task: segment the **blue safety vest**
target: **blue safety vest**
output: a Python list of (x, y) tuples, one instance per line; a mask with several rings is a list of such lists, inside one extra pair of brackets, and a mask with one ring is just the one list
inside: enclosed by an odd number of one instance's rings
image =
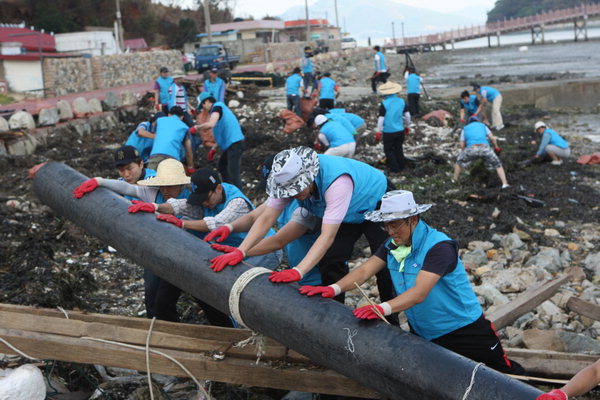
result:
[(467, 112), (467, 113), (471, 115), (476, 113), (478, 107), (476, 104), (477, 97), (474, 93), (469, 96), (469, 101), (467, 102), (461, 99), (460, 102), (463, 106)]
[(148, 120), (139, 124), (136, 128), (129, 136), (125, 144), (132, 146), (137, 149), (138, 152), (145, 164), (147, 161), (153, 146), (154, 140), (150, 138), (142, 137), (138, 135), (138, 130), (140, 127), (151, 133), (155, 133), (151, 123)]
[(321, 86), (320, 89), (319, 99), (334, 99), (335, 97), (335, 90), (336, 82), (332, 79), (328, 77), (324, 77), (319, 80)]
[(480, 93), (486, 92), (486, 97), (487, 101), (492, 102), (500, 93), (498, 90), (491, 87), (482, 86), (481, 88), (480, 86)]
[(464, 128), (464, 140), (466, 144), (466, 147), (477, 144), (485, 144), (489, 146), (489, 142), (487, 139), (487, 129), (486, 125), (478, 121), (474, 121), (467, 124)]
[[(419, 303), (404, 311), (412, 328), (416, 334), (427, 340), (431, 340), (447, 334), (472, 323), (482, 315), (482, 309), (470, 284), (462, 262), (458, 257), (456, 267), (452, 272), (440, 278), (423, 302)], [(424, 221), (419, 221), (412, 235), (412, 251), (405, 260), (403, 272), (400, 271), (400, 264), (388, 250), (387, 263), (396, 292), (399, 295), (414, 287), (418, 274), (421, 270), (426, 256), (430, 249), (439, 242), (450, 240), (448, 236), (430, 227)], [(391, 242), (391, 238), (384, 244), (389, 251)]]
[(340, 124), (348, 131), (352, 134), (356, 134), (354, 125), (350, 122), (350, 120), (346, 118), (345, 114), (338, 113), (334, 113), (328, 112), (330, 113), (325, 114), (325, 117), (332, 121), (336, 122)]
[(174, 82), (173, 78), (169, 76), (166, 78), (159, 76), (160, 77), (156, 79), (156, 83), (158, 84), (159, 88), (159, 103), (162, 104), (168, 104), (170, 95), (169, 94), (169, 89), (170, 87)]
[(313, 66), (312, 62), (310, 58), (303, 55), (302, 60), (302, 72), (305, 73), (312, 73), (313, 71)]
[(302, 81), (302, 76), (299, 74), (292, 74), (291, 76), (287, 78), (286, 83), (286, 95), (299, 95), (300, 85)]
[(179, 119), (177, 115), (171, 115), (173, 116), (159, 118), (156, 122), (156, 134), (150, 156), (157, 155), (164, 155), (179, 160), (181, 159), (181, 152), (184, 147), (183, 142), (187, 134), (189, 127)]
[(410, 73), (407, 78), (407, 93), (410, 94), (420, 94), (420, 87), (421, 77), (418, 75), (414, 73)]
[[(180, 193), (176, 198), (177, 199), (186, 199), (191, 195), (191, 191), (188, 185), (184, 185), (181, 192)], [(155, 199), (155, 203), (160, 204), (164, 203), (167, 201), (160, 191), (160, 189), (157, 194)], [(175, 217), (180, 218), (182, 217), (178, 215)]]
[(569, 146), (568, 142), (552, 129), (546, 128), (544, 133), (548, 132), (551, 136), (549, 143), (558, 147), (564, 149), (568, 148)]
[(320, 128), (320, 132), (324, 134), (329, 142), (329, 147), (331, 148), (340, 146), (345, 144), (355, 142), (352, 132), (348, 130), (345, 126), (338, 122), (330, 120), (323, 124)]
[[(352, 113), (348, 113), (342, 108), (335, 108), (329, 110), (329, 114), (325, 115), (327, 116), (331, 114), (337, 114), (341, 115), (353, 125), (354, 131), (353, 133), (356, 134), (355, 130), (361, 126), (365, 123), (364, 119), (357, 115)], [(332, 120), (336, 120), (334, 119), (332, 118)]]
[(211, 94), (216, 100), (221, 102), (224, 101), (224, 92), (222, 88), (225, 86), (225, 82), (221, 78), (217, 77), (214, 83), (210, 79), (204, 80), (204, 86), (203, 91)]
[(390, 95), (386, 96), (382, 103), (386, 111), (385, 117), (384, 118), (383, 133), (392, 133), (399, 132), (404, 130), (403, 120), (403, 116), (405, 108), (405, 103), (403, 99), (399, 97), (395, 94)]
[(382, 52), (376, 52), (376, 55), (378, 55), (380, 60), (380, 69), (378, 69), (377, 65), (377, 61), (374, 56), (374, 66), (375, 72), (381, 71), (385, 71), (386, 69), (385, 58)]
[[(320, 232), (319, 231), (312, 233), (307, 233), (289, 243), (285, 246), (285, 250), (290, 267), (296, 267), (306, 255), (320, 234)], [(284, 209), (278, 218), (277, 221), (278, 228), (280, 229), (291, 220), (294, 211), (298, 208), (299, 204), (298, 200), (293, 199)], [(300, 285), (321, 285), (322, 281), (320, 272), (318, 266), (314, 266), (299, 282)]]
[(223, 102), (216, 102), (211, 109), (211, 114), (214, 107), (219, 106), (222, 108), (222, 114), (220, 119), (213, 128), (213, 133), (216, 141), (221, 150), (225, 151), (229, 148), (231, 144), (238, 142), (244, 139), (244, 138), (238, 119)]
[(377, 169), (365, 163), (343, 157), (324, 155), (318, 155), (320, 164), (318, 173), (314, 181), (318, 192), (299, 203), (317, 217), (322, 218), (324, 214), (326, 206), (324, 194), (331, 184), (340, 176), (346, 174), (350, 176), (354, 184), (354, 188), (349, 206), (343, 221), (345, 223), (362, 223), (366, 212), (375, 210), (378, 203), (386, 192), (387, 182), (385, 175)]

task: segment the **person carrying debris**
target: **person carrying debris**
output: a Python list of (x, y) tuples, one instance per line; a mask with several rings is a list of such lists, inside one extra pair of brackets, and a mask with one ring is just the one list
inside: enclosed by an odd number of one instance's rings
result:
[(224, 182), (232, 184), (243, 190), (243, 185), (240, 174), (241, 166), (241, 159), (244, 148), (244, 138), (241, 127), (237, 118), (233, 112), (222, 102), (217, 102), (215, 98), (208, 93), (201, 93), (199, 105), (205, 110), (210, 113), (210, 120), (194, 127), (197, 130), (212, 128), (216, 142), (208, 154), (208, 161), (212, 161), (216, 152), (216, 146), (221, 148), (222, 154), (218, 162), (218, 170), (223, 178)]
[(320, 130), (314, 144), (316, 149), (321, 149), (321, 143), (328, 147), (324, 154), (350, 158), (354, 157), (356, 147), (356, 143), (353, 134), (345, 127), (340, 123), (329, 119), (325, 115), (319, 114), (314, 118), (314, 127)]
[(305, 89), (305, 98), (310, 98), (313, 91), (316, 90), (317, 83), (314, 76), (314, 68), (311, 59), (314, 55), (310, 46), (305, 46), (301, 61), (302, 72), (303, 78), (303, 85)]
[[(387, 237), (380, 225), (364, 220), (364, 213), (374, 209), (383, 194), (391, 186), (382, 172), (364, 163), (351, 159), (326, 155), (318, 155), (313, 149), (301, 146), (279, 152), (273, 162), (273, 167), (267, 179), (267, 193), (269, 197), (264, 210), (254, 223), (245, 239), (236, 250), (212, 260), (212, 266), (221, 265), (235, 265), (242, 261), (249, 251), (262, 239), (284, 210), (294, 199), (298, 200), (301, 206), (321, 220), (320, 234), (308, 251), (294, 268), (272, 273), (268, 280), (282, 283), (299, 281), (311, 270), (318, 265), (324, 284), (334, 283), (348, 272), (348, 261), (352, 256), (354, 244), (364, 233), (372, 251), (376, 250)], [(378, 276), (377, 284), (382, 298), (389, 299), (394, 296), (388, 271), (383, 270)], [(338, 299), (343, 302), (343, 295)]]
[(539, 145), (538, 150), (534, 156), (535, 159), (541, 159), (548, 158), (551, 160), (551, 164), (559, 166), (563, 164), (563, 159), (570, 157), (570, 150), (568, 142), (555, 131), (547, 127), (545, 123), (541, 121), (535, 122), (535, 132), (541, 136), (541, 140)]
[(477, 110), (474, 114), (477, 115), (485, 108), (486, 104), (491, 103), (492, 107), (492, 113), (491, 117), (492, 123), (492, 128), (498, 131), (504, 128), (503, 120), (501, 112), (501, 107), (503, 99), (501, 93), (497, 89), (487, 86), (481, 86), (478, 84), (473, 84), (473, 92), (480, 95), (481, 103)]
[(286, 79), (286, 91), (287, 109), (296, 113), (301, 118), (300, 98), (304, 90), (304, 85), (302, 77), (300, 67), (295, 67), (292, 74)]
[(137, 150), (144, 163), (147, 164), (152, 148), (156, 130), (156, 119), (167, 116), (168, 115), (162, 112), (157, 112), (146, 121), (141, 122), (129, 136), (125, 144), (125, 145), (132, 146)]
[(319, 107), (329, 110), (335, 107), (335, 99), (339, 96), (340, 92), (339, 87), (335, 81), (331, 78), (331, 74), (328, 72), (324, 73), (322, 78), (320, 78), (318, 85), (318, 89)]
[(415, 67), (410, 67), (406, 69), (405, 77), (407, 84), (407, 91), (408, 109), (412, 117), (416, 117), (420, 116), (420, 111), (419, 102), (421, 90), (422, 77), (416, 73)]
[[(218, 76), (218, 68), (214, 67), (209, 70), (209, 79), (205, 80), (202, 89), (202, 93), (209, 93), (219, 102), (224, 102), (225, 100), (226, 82), (219, 77)], [(200, 94), (197, 99), (199, 105), (200, 101)]]
[(384, 54), (379, 50), (381, 50), (380, 46), (376, 45), (373, 49), (375, 53), (374, 56), (374, 73), (371, 78), (372, 93), (375, 94), (377, 93), (377, 82), (386, 83), (387, 79), (390, 75), (387, 71), (386, 65), (385, 58)]
[(583, 395), (600, 384), (600, 359), (594, 363), (581, 370), (565, 385), (560, 389), (556, 389), (538, 396), (535, 400), (568, 400), (570, 397)]
[(184, 115), (184, 110), (177, 106), (175, 106), (170, 109), (168, 117), (159, 118), (156, 122), (156, 131), (151, 152), (148, 161), (148, 168), (156, 170), (159, 163), (166, 159), (171, 158), (177, 160), (186, 160), (186, 172), (191, 175), (193, 172), (193, 154), (188, 125), (182, 122)]
[(432, 228), (421, 219), (420, 215), (430, 208), (432, 204), (417, 204), (411, 191), (395, 190), (385, 194), (381, 200), (380, 209), (365, 213), (364, 218), (373, 223), (383, 223), (389, 237), (367, 261), (335, 283), (328, 286), (301, 286), (300, 293), (310, 296), (319, 295), (330, 298), (355, 288), (354, 283), (361, 284), (382, 270), (389, 270), (397, 296), (378, 305), (368, 305), (355, 309), (353, 313), (359, 319), (378, 319), (404, 310), (411, 332), (425, 339), (504, 373), (524, 373), (522, 366), (515, 362), (508, 360), (498, 337), (490, 321), (486, 319), (468, 278), (464, 267), (458, 255), (458, 244), (445, 234)]
[(402, 91), (402, 85), (389, 81), (382, 85), (378, 89), (380, 94), (386, 96), (379, 106), (376, 139), (378, 142), (383, 136), (383, 141), (384, 151), (387, 161), (386, 163), (389, 169), (390, 173), (400, 173), (405, 167), (405, 159), (403, 151), (403, 144), (405, 137), (410, 131), (409, 125), (411, 121), (410, 113), (407, 110), (405, 101), (397, 95)]
[(480, 104), (479, 100), (476, 94), (471, 94), (466, 90), (461, 93), (460, 98), (460, 121), (463, 125), (467, 121), (469, 117), (474, 116), (478, 117), (481, 122), (486, 122), (485, 112), (479, 108)]
[[(480, 122), (477, 117), (470, 117), (467, 125), (463, 128), (460, 138), (460, 146), (462, 150), (458, 156), (454, 167), (453, 182), (458, 181), (462, 168), (469, 168), (475, 160), (482, 159), (487, 167), (495, 170), (502, 184), (502, 190), (510, 186), (507, 181), (504, 169), (500, 160), (497, 155), (501, 150), (497, 143), (496, 139), (487, 126)], [(494, 148), (491, 148), (489, 141), (493, 142)]]
[(155, 99), (155, 107), (157, 111), (161, 111), (167, 114), (169, 109), (168, 103), (170, 98), (169, 89), (174, 82), (173, 78), (169, 74), (169, 69), (166, 67), (161, 67), (159, 71), (160, 75), (155, 81), (154, 87)]

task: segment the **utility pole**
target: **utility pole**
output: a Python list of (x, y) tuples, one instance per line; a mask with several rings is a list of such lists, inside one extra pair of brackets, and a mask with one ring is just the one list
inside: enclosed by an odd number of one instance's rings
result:
[(118, 30), (118, 36), (119, 46), (122, 52), (126, 51), (125, 50), (124, 43), (124, 33), (122, 24), (122, 20), (120, 8), (120, 0), (116, 0), (116, 15)]
[(336, 27), (337, 28), (339, 29), (339, 25), (338, 14), (337, 0), (334, 0), (335, 15)]
[(310, 43), (310, 25), (308, 7), (308, 0), (305, 0), (305, 9), (306, 27), (306, 39), (307, 45), (309, 41)]
[(392, 34), (393, 44), (394, 48), (396, 46), (395, 31), (395, 24), (392, 20), (391, 24), (392, 26)]
[(210, 8), (210, 0), (205, 0), (203, 1), (204, 13), (205, 23), (205, 27), (207, 34), (207, 38), (209, 45), (212, 41), (211, 25)]
[(405, 39), (404, 32), (404, 22), (401, 22), (402, 39), (403, 45), (404, 43), (404, 37)]

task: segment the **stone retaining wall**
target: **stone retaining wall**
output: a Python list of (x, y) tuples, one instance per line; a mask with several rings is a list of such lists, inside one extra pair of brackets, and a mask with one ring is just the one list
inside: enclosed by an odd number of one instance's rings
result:
[(47, 95), (54, 96), (58, 96), (70, 93), (74, 93), (88, 91), (95, 89), (92, 77), (91, 59), (80, 57), (69, 57), (67, 58), (44, 58), (43, 63), (44, 83), (47, 90)]

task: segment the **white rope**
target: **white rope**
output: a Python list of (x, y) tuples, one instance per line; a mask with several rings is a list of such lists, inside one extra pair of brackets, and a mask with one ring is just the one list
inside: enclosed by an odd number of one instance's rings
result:
[(265, 346), (265, 340), (264, 335), (257, 332), (252, 331), (252, 335), (249, 337), (234, 344), (233, 347), (239, 348), (243, 348), (249, 345), (255, 345), (257, 358), (255, 363), (257, 366), (262, 356), (265, 352), (264, 348)]
[(8, 347), (18, 354), (22, 356), (31, 360), (39, 360), (38, 358), (32, 357), (21, 351), (12, 345), (7, 341), (4, 339), (0, 337), (0, 341), (2, 342)]
[(154, 400), (153, 387), (151, 378), (150, 365), (150, 358), (149, 345), (153, 327), (154, 323), (155, 323), (156, 317), (153, 317), (147, 334), (145, 350), (146, 365), (147, 373), (147, 377), (150, 393), (151, 400)]
[(273, 272), (267, 268), (259, 267), (255, 267), (248, 270), (238, 277), (231, 289), (229, 296), (229, 307), (230, 313), (237, 322), (242, 326), (247, 327), (241, 316), (239, 308), (239, 303), (241, 295), (246, 286), (255, 278), (260, 275), (261, 275)]
[(63, 308), (59, 306), (57, 306), (57, 309), (63, 313), (66, 319), (69, 319), (69, 316), (66, 310)]
[(482, 363), (478, 363), (475, 367), (472, 372), (471, 379), (470, 383), (465, 392), (462, 398), (462, 400), (466, 400), (471, 391), (474, 384), (474, 381), (475, 375), (480, 366), (485, 365)]

